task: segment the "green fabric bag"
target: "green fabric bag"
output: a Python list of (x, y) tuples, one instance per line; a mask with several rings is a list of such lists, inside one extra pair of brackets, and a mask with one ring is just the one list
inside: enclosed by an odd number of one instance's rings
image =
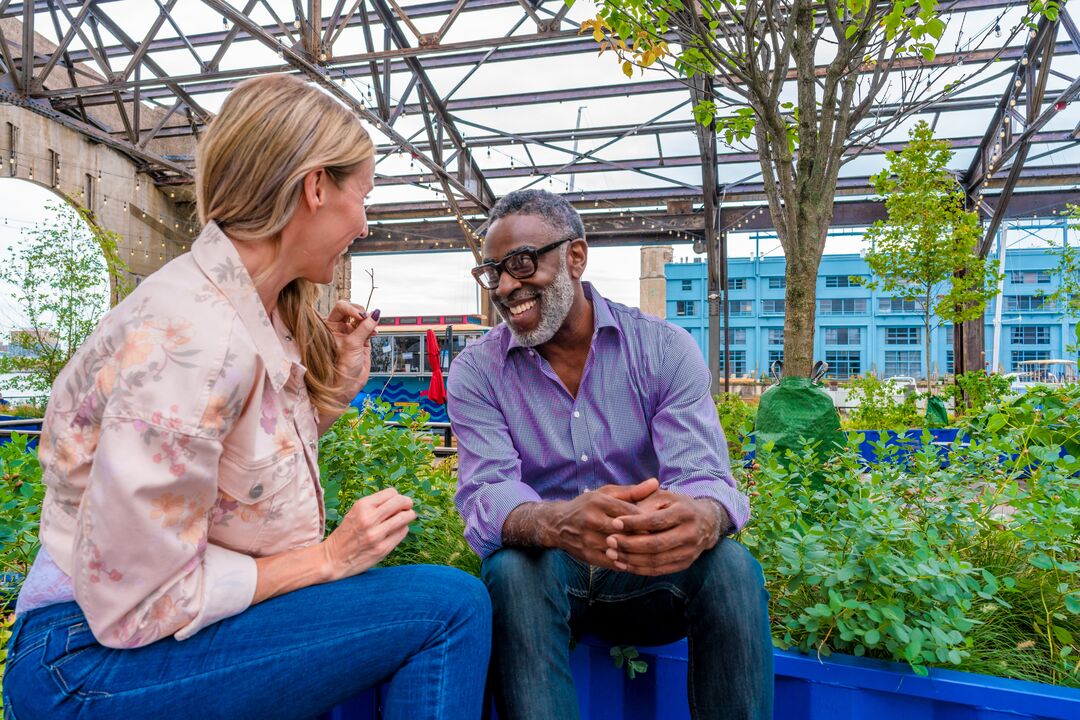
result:
[(939, 396), (931, 396), (928, 400), (925, 416), (927, 423), (927, 427), (937, 428), (948, 426), (948, 413), (944, 401)]
[(785, 377), (762, 394), (755, 422), (755, 446), (760, 447), (769, 440), (775, 443), (775, 452), (781, 454), (788, 449), (800, 452), (809, 444), (816, 443), (816, 453), (823, 458), (832, 455), (838, 447), (845, 446), (846, 441), (840, 425), (840, 419), (832, 399), (822, 388), (820, 384), (804, 377)]

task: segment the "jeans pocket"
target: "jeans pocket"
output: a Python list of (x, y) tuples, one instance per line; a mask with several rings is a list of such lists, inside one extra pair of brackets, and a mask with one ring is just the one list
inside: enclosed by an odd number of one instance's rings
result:
[(88, 690), (85, 686), (93, 672), (106, 656), (109, 650), (98, 643), (85, 620), (81, 620), (73, 624), (57, 626), (51, 629), (46, 638), (42, 659), (42, 663), (59, 687), (62, 692), (81, 697), (99, 697), (109, 695), (104, 692)]

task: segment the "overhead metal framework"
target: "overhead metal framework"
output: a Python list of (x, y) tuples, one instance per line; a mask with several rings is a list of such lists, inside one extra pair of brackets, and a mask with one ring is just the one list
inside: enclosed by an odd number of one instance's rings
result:
[[(729, 231), (770, 227), (753, 147), (725, 145), (715, 134), (694, 126), (690, 110), (694, 91), (679, 79), (655, 72), (627, 81), (578, 27), (590, 9), (558, 0), (231, 0), (0, 0), (0, 101), (27, 107), (129, 156), (150, 180), (184, 197), (192, 178), (194, 145), (227, 91), (246, 78), (275, 71), (304, 75), (364, 117), (378, 142), (378, 203), (370, 209), (375, 232), (356, 252), (437, 251), (467, 247), (477, 252), (483, 217), (498, 197), (513, 188), (538, 185), (566, 195), (583, 211), (597, 243), (697, 242), (704, 250)], [(877, 104), (870, 123), (906, 115), (931, 122), (957, 151), (958, 175), (987, 221), (987, 244), (1003, 219), (1023, 212), (1046, 214), (1074, 198), (1080, 178), (1080, 33), (1064, 8), (1059, 20), (1009, 34), (1026, 3), (1015, 0), (958, 0), (938, 5), (951, 24), (947, 43), (933, 60), (913, 59), (898, 67), (898, 85)], [(834, 222), (839, 225), (866, 226), (883, 214), (868, 178), (884, 165), (884, 153), (902, 148), (907, 124), (855, 149), (839, 183)], [(961, 75), (966, 83), (912, 106), (904, 73), (943, 85)]]

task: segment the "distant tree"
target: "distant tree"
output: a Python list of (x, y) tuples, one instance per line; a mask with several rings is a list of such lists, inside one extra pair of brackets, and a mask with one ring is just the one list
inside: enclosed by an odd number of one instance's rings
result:
[(10, 333), (9, 342), (15, 352), (0, 358), (0, 372), (17, 374), (9, 383), (15, 389), (47, 393), (61, 370), (95, 328), (110, 305), (110, 282), (121, 297), (128, 290), (122, 274), (127, 268), (117, 254), (117, 235), (96, 227), (86, 211), (58, 203), (46, 206), (55, 217), (25, 232), (25, 241), (7, 253), (0, 263), (0, 280), (15, 287), (14, 302), (22, 316), (24, 326)]
[(931, 394), (932, 328), (944, 322), (955, 323), (982, 317), (987, 301), (995, 296), (1000, 278), (992, 260), (979, 258), (977, 248), (982, 232), (977, 212), (965, 211), (965, 193), (954, 176), (947, 168), (953, 154), (947, 141), (934, 139), (932, 128), (921, 121), (909, 133), (910, 141), (902, 151), (887, 153), (888, 168), (873, 177), (875, 189), (885, 200), (887, 219), (875, 223), (865, 235), (871, 246), (865, 257), (873, 275), (859, 281), (870, 288), (882, 290), (904, 300), (916, 302), (923, 319), (927, 390)]
[[(1059, 308), (1064, 315), (1073, 319), (1080, 319), (1080, 248), (1069, 244), (1067, 235), (1064, 235), (1060, 248), (1055, 240), (1050, 241), (1050, 245), (1056, 250), (1059, 260), (1056, 268), (1059, 284), (1055, 291), (1045, 295), (1049, 302)], [(1068, 229), (1080, 233), (1080, 205), (1068, 204), (1063, 214), (1068, 220)], [(1080, 350), (1080, 323), (1076, 331), (1076, 343), (1068, 347), (1072, 351)]]

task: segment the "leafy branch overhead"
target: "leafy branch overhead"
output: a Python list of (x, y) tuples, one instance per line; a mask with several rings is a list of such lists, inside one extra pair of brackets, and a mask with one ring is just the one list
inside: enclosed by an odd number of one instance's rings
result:
[[(597, 16), (582, 24), (582, 32), (591, 32), (603, 55), (610, 50), (629, 77), (636, 68), (662, 71), (683, 82), (693, 93), (695, 121), (714, 130), (727, 145), (754, 145), (770, 215), (787, 259), (784, 374), (808, 376), (813, 359), (817, 272), (830, 223), (840, 169), (915, 114), (962, 89), (973, 78), (989, 68), (1036, 18), (1056, 18), (1059, 4), (1038, 0), (1004, 38), (997, 38), (991, 25), (973, 34), (949, 33), (949, 9), (932, 0), (824, 0), (599, 0)], [(949, 43), (956, 57), (940, 59), (941, 45)]]

